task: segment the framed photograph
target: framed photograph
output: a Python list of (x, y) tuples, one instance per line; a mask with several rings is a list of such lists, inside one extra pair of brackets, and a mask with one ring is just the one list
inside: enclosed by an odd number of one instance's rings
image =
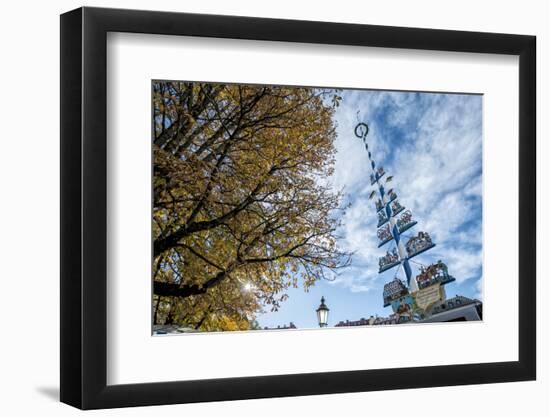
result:
[(81, 8), (61, 15), (61, 401), (85, 409), (534, 380), (536, 375), (535, 37), (530, 36), (240, 17), (92, 8)]

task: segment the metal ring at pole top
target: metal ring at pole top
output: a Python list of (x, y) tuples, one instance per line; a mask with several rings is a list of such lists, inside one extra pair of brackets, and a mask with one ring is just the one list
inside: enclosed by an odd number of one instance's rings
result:
[(367, 124), (362, 122), (361, 122), (357, 124), (355, 128), (355, 134), (357, 137), (362, 139), (365, 140), (369, 132), (369, 128)]

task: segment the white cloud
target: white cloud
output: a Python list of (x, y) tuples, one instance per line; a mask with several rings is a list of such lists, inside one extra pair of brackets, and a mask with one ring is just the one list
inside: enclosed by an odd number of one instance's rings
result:
[(419, 256), (425, 263), (440, 259), (448, 264), (450, 273), (460, 282), (479, 277), (481, 270), (481, 151), (482, 147), (481, 110), (481, 97), (477, 96), (388, 92), (353, 91), (344, 93), (344, 100), (337, 113), (338, 128), (337, 153), (333, 182), (336, 188), (344, 188), (352, 203), (343, 220), (341, 244), (344, 248), (355, 252), (352, 268), (338, 276), (334, 282), (356, 291), (365, 291), (383, 285), (395, 271), (380, 277), (377, 273), (378, 259), (386, 248), (377, 249), (375, 203), (366, 199), (372, 188), (369, 181), (370, 170), (367, 154), (360, 139), (355, 137), (353, 130), (358, 121), (357, 110), (361, 109), (360, 120), (368, 123), (370, 128), (368, 139), (369, 147), (378, 166), (384, 166), (389, 175), (395, 176), (393, 184), (402, 204), (411, 210), (419, 225), (407, 232), (412, 234), (421, 230), (429, 232), (437, 246), (426, 256)]
[(342, 286), (348, 289), (353, 293), (369, 291), (377, 287), (377, 282), (378, 278), (376, 273), (367, 268), (363, 267), (352, 266), (339, 276), (335, 277), (334, 281), (329, 281), (329, 284)]

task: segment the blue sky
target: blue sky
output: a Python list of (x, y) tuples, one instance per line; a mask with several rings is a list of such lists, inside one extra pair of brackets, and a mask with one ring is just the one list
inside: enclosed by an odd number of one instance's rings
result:
[(335, 173), (329, 180), (336, 190), (344, 189), (344, 203), (352, 203), (343, 218), (343, 225), (338, 231), (340, 248), (354, 252), (351, 266), (339, 272), (333, 281), (319, 281), (307, 293), (301, 288), (288, 290), (289, 298), (278, 311), (259, 314), (257, 318), (261, 326), (276, 327), (293, 321), (298, 328), (318, 327), (315, 312), (323, 295), (330, 310), (329, 327), (345, 319), (355, 320), (372, 315), (389, 316), (391, 309), (382, 306), (383, 285), (397, 275), (404, 279), (401, 269), (395, 268), (378, 275), (378, 260), (392, 244), (377, 249), (376, 225), (377, 221), (373, 200), (367, 199), (371, 191), (368, 157), (360, 139), (354, 136), (353, 130), (359, 119), (369, 125), (368, 143), (376, 164), (385, 168), (387, 175), (394, 175), (391, 185), (397, 193), (400, 203), (411, 211), (418, 225), (404, 234), (411, 235), (421, 230), (429, 233), (437, 247), (413, 259), (425, 265), (440, 259), (448, 265), (450, 274), (456, 278), (456, 282), (446, 285), (447, 297), (458, 294), (482, 300), (482, 96), (474, 95), (348, 90), (342, 93), (343, 100), (335, 115), (337, 129)]

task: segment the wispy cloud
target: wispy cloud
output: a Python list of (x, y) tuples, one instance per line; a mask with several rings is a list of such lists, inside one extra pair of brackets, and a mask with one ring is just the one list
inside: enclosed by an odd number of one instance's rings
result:
[(448, 264), (450, 273), (461, 283), (472, 279), (472, 285), (479, 285), (482, 269), (481, 245), (482, 187), (482, 100), (481, 96), (463, 95), (367, 91), (345, 91), (343, 101), (335, 116), (338, 124), (337, 155), (333, 185), (339, 189), (344, 188), (347, 200), (351, 205), (344, 218), (340, 232), (344, 248), (355, 252), (353, 266), (336, 277), (333, 285), (341, 285), (353, 291), (367, 291), (380, 288), (395, 274), (395, 270), (380, 276), (377, 272), (378, 259), (385, 249), (377, 249), (375, 203), (367, 198), (372, 189), (369, 178), (370, 170), (366, 153), (360, 140), (354, 136), (353, 130), (358, 121), (357, 110), (361, 111), (359, 119), (368, 123), (370, 128), (368, 139), (369, 146), (378, 165), (383, 166), (389, 174), (394, 176), (394, 186), (402, 205), (412, 210), (418, 226), (410, 231), (409, 235), (420, 230), (429, 232), (437, 246), (425, 255), (417, 257), (419, 262), (426, 263), (441, 259)]

